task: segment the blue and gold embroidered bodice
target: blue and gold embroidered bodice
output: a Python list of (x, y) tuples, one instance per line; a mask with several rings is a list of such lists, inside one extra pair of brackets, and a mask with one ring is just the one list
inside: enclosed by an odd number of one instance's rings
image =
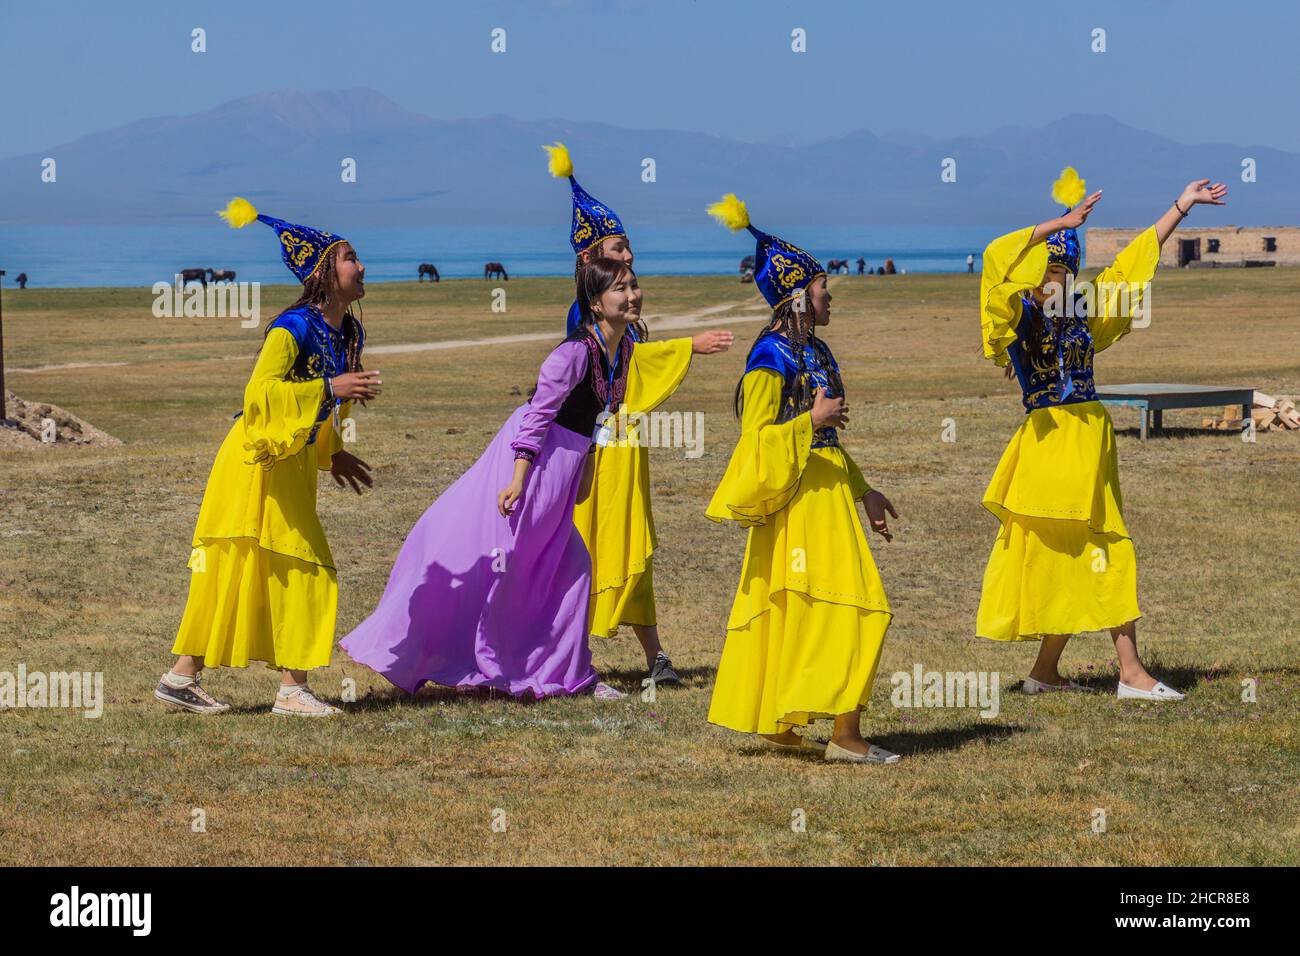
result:
[[(1040, 408), (1097, 400), (1093, 371), (1094, 349), (1082, 294), (1075, 294), (1073, 314), (1058, 318), (1050, 317), (1027, 292), (1022, 298), (1021, 318), (1017, 326), (1017, 340), (1008, 347), (1007, 352), (1022, 390), (1022, 401), (1027, 412)], [(1040, 321), (1044, 330), (1042, 342), (1034, 347), (1027, 342), (1031, 324)]]
[[(781, 410), (776, 423), (788, 421), (802, 413), (797, 406), (796, 398), (799, 373), (799, 361), (793, 344), (781, 334), (769, 330), (759, 337), (750, 352), (746, 367), (746, 373), (758, 368), (768, 368), (781, 374), (784, 380)], [(814, 392), (819, 388), (826, 388), (828, 397), (840, 397), (844, 393), (835, 384), (839, 377), (838, 365), (828, 345), (819, 339), (811, 337), (803, 346), (803, 374), (807, 377), (810, 392)], [(811, 447), (839, 447), (838, 434), (834, 427), (826, 426), (814, 432)]]
[[(347, 371), (347, 344), (344, 330), (334, 330), (315, 307), (305, 306), (284, 313), (275, 319), (269, 327), (285, 329), (294, 337), (298, 347), (298, 353), (293, 366), (285, 377), (290, 381), (301, 382), (332, 378)], [(307, 443), (313, 444), (320, 426), (331, 413), (337, 402), (326, 399), (322, 403)], [(364, 344), (364, 330), (360, 322), (353, 322), (358, 338), (358, 355)]]

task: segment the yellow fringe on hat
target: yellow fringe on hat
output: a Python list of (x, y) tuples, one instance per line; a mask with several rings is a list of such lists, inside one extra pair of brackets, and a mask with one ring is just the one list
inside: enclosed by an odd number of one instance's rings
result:
[(1067, 166), (1062, 171), (1058, 179), (1053, 183), (1051, 196), (1054, 201), (1068, 208), (1072, 208), (1084, 199), (1086, 192), (1086, 181), (1082, 179), (1073, 167)]
[(241, 197), (236, 197), (231, 200), (223, 210), (218, 211), (218, 215), (222, 218), (233, 228), (241, 228), (256, 220), (258, 216), (258, 212), (253, 205)]
[(747, 228), (750, 224), (746, 204), (733, 193), (728, 193), (719, 201), (707, 207), (707, 213), (732, 231), (737, 231)]
[(573, 165), (567, 147), (558, 141), (553, 145), (543, 145), (543, 149), (548, 152), (548, 168), (551, 176), (559, 178), (567, 178), (573, 176)]

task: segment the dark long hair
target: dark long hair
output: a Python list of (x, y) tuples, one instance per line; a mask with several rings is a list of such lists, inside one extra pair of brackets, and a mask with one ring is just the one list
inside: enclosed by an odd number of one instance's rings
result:
[[(636, 334), (637, 341), (647, 341), (649, 337), (648, 329), (642, 319), (638, 319), (635, 323), (632, 323), (630, 327)], [(578, 283), (585, 263), (582, 257), (578, 256), (575, 262), (575, 287)], [(595, 255), (591, 255), (590, 259), (601, 258), (609, 258)], [(598, 249), (600, 244), (595, 247)]]
[[(797, 365), (795, 381), (783, 387), (783, 411), (788, 406), (795, 416), (811, 409), (814, 401), (814, 392), (806, 374), (806, 364), (803, 346), (810, 341), (815, 341), (815, 327), (809, 314), (810, 304), (809, 297), (805, 293), (780, 303), (773, 311), (770, 323), (759, 335), (751, 347), (750, 356), (764, 335), (770, 332), (781, 333), (790, 341)], [(740, 418), (743, 413), (743, 382), (745, 373), (743, 371), (734, 391), (733, 407), (736, 417)], [(831, 383), (840, 395), (845, 394), (839, 374), (833, 371), (828, 364), (826, 370)], [(795, 309), (795, 301), (803, 302), (802, 309)], [(806, 314), (809, 318), (806, 330), (802, 319)]]
[[(298, 299), (279, 313), (268, 323), (264, 332), (264, 339), (278, 318), (288, 312), (307, 306), (311, 306), (322, 312), (335, 290), (337, 282), (336, 264), (341, 244), (337, 244), (327, 252), (318, 268), (307, 280)], [(350, 305), (344, 315), (342, 330), (344, 335), (345, 371), (351, 372), (361, 371), (362, 333), (362, 322), (359, 300)], [(356, 316), (351, 310), (355, 306), (357, 310)]]
[(575, 278), (577, 300), (581, 317), (581, 326), (576, 335), (585, 335), (590, 326), (596, 321), (591, 306), (626, 273), (635, 276), (634, 270), (623, 262), (606, 257), (595, 257), (579, 265)]

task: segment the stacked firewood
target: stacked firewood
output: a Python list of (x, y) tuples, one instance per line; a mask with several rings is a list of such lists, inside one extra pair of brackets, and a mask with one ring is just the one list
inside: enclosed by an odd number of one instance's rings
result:
[[(1256, 431), (1300, 430), (1300, 412), (1291, 398), (1284, 396), (1276, 398), (1255, 390), (1251, 416)], [(1224, 409), (1222, 417), (1214, 418), (1208, 417), (1203, 419), (1202, 426), (1219, 430), (1240, 430), (1247, 427), (1247, 421), (1241, 417), (1241, 405), (1227, 405)]]

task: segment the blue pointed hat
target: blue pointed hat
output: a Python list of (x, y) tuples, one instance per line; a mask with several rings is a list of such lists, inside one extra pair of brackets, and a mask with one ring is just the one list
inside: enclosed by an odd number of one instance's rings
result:
[(295, 224), (261, 214), (245, 199), (236, 196), (219, 214), (233, 228), (242, 228), (254, 221), (261, 221), (275, 230), (279, 239), (284, 263), (303, 284), (316, 272), (328, 251), (345, 240), (341, 237), (309, 227)]
[(570, 241), (575, 254), (580, 254), (605, 239), (614, 236), (626, 236), (626, 231), (616, 213), (584, 190), (574, 178), (572, 163), (566, 146), (558, 143), (542, 146), (549, 154), (549, 170), (552, 176), (567, 178), (571, 186), (573, 215), (570, 236)]
[(791, 243), (755, 228), (750, 222), (745, 203), (729, 192), (718, 202), (708, 206), (708, 213), (734, 232), (745, 227), (757, 240), (755, 259), (756, 267), (754, 281), (771, 308), (775, 309), (800, 293), (819, 277), (826, 275), (824, 268), (813, 256)]
[[(1064, 265), (1071, 273), (1077, 276), (1079, 270), (1081, 255), (1081, 245), (1077, 231), (1072, 228), (1059, 230), (1049, 235), (1045, 241), (1048, 254), (1048, 263)], [(1052, 186), (1052, 199), (1070, 210), (1086, 196), (1086, 181), (1082, 179), (1074, 168), (1067, 166)]]

